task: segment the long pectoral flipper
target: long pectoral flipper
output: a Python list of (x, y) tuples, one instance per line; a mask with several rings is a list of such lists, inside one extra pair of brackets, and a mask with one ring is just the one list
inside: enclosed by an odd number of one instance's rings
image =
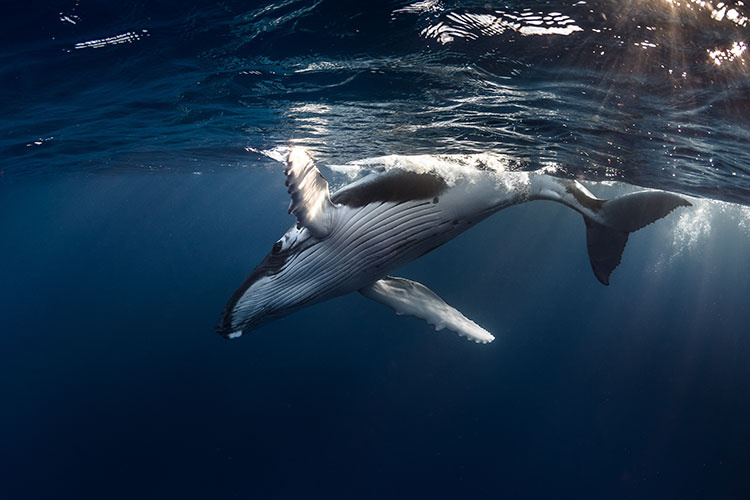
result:
[(359, 290), (362, 295), (391, 307), (399, 315), (413, 316), (424, 320), (438, 331), (446, 328), (462, 336), (481, 344), (494, 341), (494, 336), (449, 305), (427, 287), (417, 282), (402, 278), (392, 277), (386, 277), (371, 284)]
[(288, 212), (296, 216), (299, 227), (306, 227), (312, 235), (318, 238), (323, 238), (329, 233), (332, 222), (332, 215), (336, 208), (330, 199), (328, 183), (316, 167), (306, 151), (300, 148), (292, 148), (288, 155), (285, 171), (287, 178), (286, 183), (291, 199)]

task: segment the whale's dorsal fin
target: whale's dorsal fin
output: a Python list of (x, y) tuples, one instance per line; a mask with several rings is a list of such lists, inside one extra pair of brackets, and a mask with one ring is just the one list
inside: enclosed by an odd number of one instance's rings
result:
[(296, 215), (298, 227), (305, 227), (315, 237), (323, 239), (330, 231), (336, 206), (331, 201), (327, 181), (315, 166), (312, 160), (305, 150), (299, 147), (295, 147), (290, 150), (285, 167), (286, 183), (291, 199), (288, 213)]
[(435, 327), (438, 331), (446, 328), (478, 343), (486, 343), (494, 341), (494, 336), (449, 305), (427, 287), (417, 282), (402, 278), (388, 276), (373, 283), (359, 290), (362, 295), (391, 307), (399, 315), (413, 316), (424, 320)]

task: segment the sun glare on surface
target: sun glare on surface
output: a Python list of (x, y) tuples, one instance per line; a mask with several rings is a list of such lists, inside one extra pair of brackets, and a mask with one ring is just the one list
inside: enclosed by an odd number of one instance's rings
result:
[[(744, 1), (737, 1), (733, 7), (723, 2), (715, 4), (701, 0), (662, 0), (674, 8), (682, 8), (694, 11), (702, 11), (708, 13), (712, 22), (725, 23), (733, 24), (739, 27), (746, 28), (749, 22), (748, 17), (742, 14), (736, 7), (744, 7)], [(744, 55), (747, 48), (747, 42), (743, 40), (735, 40), (728, 46), (705, 49), (711, 61), (718, 66), (735, 61), (745, 65)]]

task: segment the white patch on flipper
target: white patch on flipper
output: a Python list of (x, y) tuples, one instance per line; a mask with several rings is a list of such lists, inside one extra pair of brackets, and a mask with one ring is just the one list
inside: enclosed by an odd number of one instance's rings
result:
[(446, 328), (462, 336), (481, 344), (494, 341), (494, 336), (449, 305), (427, 287), (419, 283), (402, 278), (387, 277), (359, 290), (364, 296), (389, 306), (399, 315), (413, 316), (424, 320), (438, 331)]
[(227, 335), (227, 338), (232, 339), (237, 338), (241, 336), (243, 332), (241, 330), (237, 330), (239, 331), (232, 332)]
[(323, 238), (329, 233), (332, 222), (335, 206), (331, 201), (327, 182), (304, 149), (296, 147), (290, 150), (285, 171), (287, 178), (288, 193), (292, 196), (288, 212), (295, 215), (300, 226), (304, 226), (315, 238)]

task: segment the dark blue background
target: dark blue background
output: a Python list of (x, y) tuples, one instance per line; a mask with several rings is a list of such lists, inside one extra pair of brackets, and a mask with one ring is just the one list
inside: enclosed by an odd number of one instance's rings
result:
[(724, 217), (715, 217), (712, 235), (672, 257), (672, 219), (634, 234), (609, 289), (596, 283), (586, 259), (583, 224), (577, 214), (549, 202), (510, 208), (398, 273), (424, 282), (498, 337), (494, 344), (478, 345), (405, 317), (354, 294), (298, 312), (235, 342), (212, 333), (225, 300), (289, 222), (280, 169), (256, 169), (204, 175), (152, 174), (81, 177), (29, 183), (4, 190), (0, 204), (3, 330), (1, 343), (3, 497), (8, 498), (248, 497), (351, 496), (461, 496), (659, 498), (741, 498), (747, 494), (750, 341), (748, 337), (746, 235)]

